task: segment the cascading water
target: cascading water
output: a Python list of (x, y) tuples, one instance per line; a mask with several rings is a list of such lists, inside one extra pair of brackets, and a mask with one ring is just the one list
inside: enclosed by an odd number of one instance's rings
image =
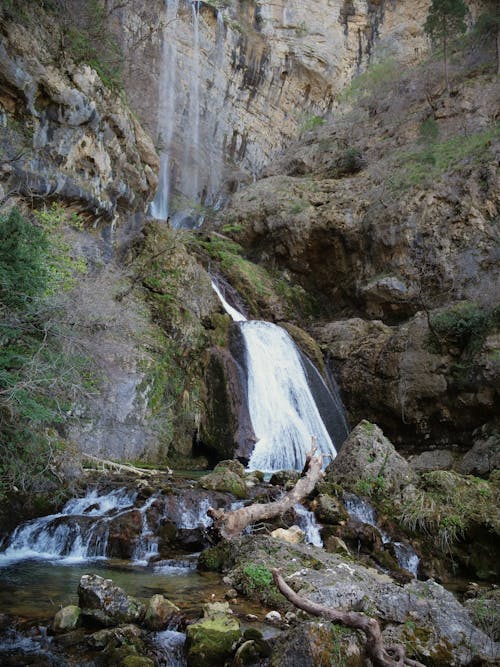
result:
[(314, 513), (306, 509), (302, 504), (299, 503), (294, 506), (294, 510), (297, 516), (297, 525), (304, 531), (306, 543), (319, 547), (323, 547), (323, 542), (320, 533), (320, 527), (316, 520)]
[(85, 497), (70, 500), (60, 513), (34, 519), (18, 526), (9, 538), (3, 551), (0, 555), (0, 566), (15, 561), (29, 558), (62, 559), (68, 562), (78, 561), (90, 558), (106, 558), (109, 521), (133, 506), (137, 493), (119, 489), (102, 495), (96, 490), (88, 491)]
[(394, 554), (399, 565), (410, 572), (417, 578), (418, 569), (420, 560), (410, 543), (393, 542), (389, 535), (379, 528), (376, 519), (375, 509), (366, 501), (351, 493), (345, 493), (343, 501), (349, 515), (364, 523), (366, 523), (376, 528), (379, 532), (384, 544), (392, 543), (394, 548)]
[[(311, 442), (311, 437), (315, 436), (318, 447), (327, 462), (336, 456), (336, 449), (322, 419), (310, 388), (301, 355), (288, 333), (283, 329), (271, 323), (258, 321), (249, 321), (225, 300), (219, 288), (213, 282), (213, 286), (226, 311), (239, 326), (246, 347), (246, 364), (248, 388), (248, 407), (257, 442), (249, 460), (248, 469), (269, 472), (285, 469), (302, 470)], [(341, 445), (348, 432), (344, 415), (341, 411), (337, 421), (342, 434), (337, 445)], [(335, 403), (331, 400), (332, 410), (337, 409)]]
[(174, 123), (176, 103), (177, 55), (177, 41), (175, 37), (175, 26), (177, 21), (179, 6), (179, 0), (166, 0), (166, 19), (163, 31), (162, 60), (162, 75), (160, 79), (158, 119), (158, 132), (162, 147), (160, 154), (160, 169), (158, 186), (155, 198), (150, 205), (150, 213), (155, 219), (166, 220), (169, 215), (171, 180), (171, 171), (172, 143), (174, 131)]

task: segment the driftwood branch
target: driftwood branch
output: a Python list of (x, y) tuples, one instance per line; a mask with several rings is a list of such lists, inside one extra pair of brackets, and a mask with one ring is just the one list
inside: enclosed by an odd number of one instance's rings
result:
[(335, 623), (361, 631), (366, 635), (366, 650), (373, 663), (380, 667), (401, 667), (405, 665), (412, 667), (424, 667), (421, 663), (406, 657), (404, 647), (400, 645), (385, 645), (380, 626), (377, 620), (359, 612), (336, 610), (307, 599), (299, 595), (285, 582), (278, 569), (273, 569), (272, 572), (275, 583), (282, 594), (295, 606), (312, 615), (325, 618)]
[(421, 663), (406, 657), (404, 647), (400, 645), (385, 645), (380, 626), (377, 620), (359, 612), (336, 610), (307, 599), (299, 595), (285, 582), (278, 569), (273, 569), (272, 572), (275, 583), (282, 594), (295, 606), (314, 616), (319, 616), (351, 628), (362, 631), (366, 636), (366, 651), (375, 664), (381, 667), (401, 667), (405, 665), (412, 667), (424, 667)]
[(258, 503), (232, 511), (209, 508), (208, 515), (213, 518), (215, 531), (223, 538), (229, 540), (242, 533), (245, 528), (253, 523), (278, 516), (284, 513), (312, 492), (317, 483), (323, 475), (322, 468), (322, 455), (315, 455), (316, 449), (313, 438), (312, 450), (307, 455), (306, 463), (301, 477), (293, 488), (280, 499), (270, 503), (262, 504)]
[(98, 469), (109, 470), (115, 472), (120, 472), (131, 473), (141, 477), (145, 476), (148, 477), (173, 473), (170, 469), (163, 471), (152, 469), (144, 469), (125, 464), (120, 464), (110, 460), (102, 459), (86, 453), (82, 453), (83, 457), (93, 462)]

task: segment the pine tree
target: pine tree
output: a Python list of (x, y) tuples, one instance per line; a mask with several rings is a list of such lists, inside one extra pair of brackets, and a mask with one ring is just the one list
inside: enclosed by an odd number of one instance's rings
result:
[(463, 0), (433, 0), (424, 25), (424, 29), (434, 43), (442, 46), (443, 50), (443, 59), (446, 88), (449, 92), (448, 61), (448, 57), (449, 43), (451, 39), (459, 34), (463, 34), (466, 30), (465, 18), (468, 12), (468, 9)]

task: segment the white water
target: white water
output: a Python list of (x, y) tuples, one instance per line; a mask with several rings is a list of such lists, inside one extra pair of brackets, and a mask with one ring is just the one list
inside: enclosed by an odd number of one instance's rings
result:
[(248, 464), (249, 470), (261, 470), (265, 472), (288, 469), (302, 470), (311, 444), (311, 438), (315, 435), (318, 448), (327, 458), (334, 459), (336, 451), (320, 415), (310, 390), (298, 350), (287, 332), (274, 324), (257, 321), (250, 321), (240, 324), (245, 344), (248, 380), (248, 407), (257, 441)]
[(179, 0), (165, 0), (166, 18), (163, 32), (162, 61), (159, 94), (158, 132), (162, 147), (160, 154), (160, 169), (158, 186), (156, 196), (150, 206), (150, 213), (155, 219), (166, 220), (169, 214), (171, 181), (171, 160), (176, 102), (177, 56), (177, 41), (175, 37), (175, 28), (178, 16)]
[(171, 630), (167, 630), (162, 632), (157, 633), (155, 638), (157, 643), (162, 647), (165, 657), (168, 657), (168, 663), (169, 667), (186, 667), (187, 663), (187, 660), (185, 655), (184, 646), (186, 639), (186, 634)]
[[(355, 518), (376, 528), (380, 533), (383, 543), (386, 544), (393, 542), (391, 538), (388, 534), (381, 530), (377, 524), (375, 511), (369, 502), (360, 498), (354, 494), (349, 494), (345, 493), (343, 501), (345, 506), (350, 516)], [(411, 545), (407, 543), (398, 542), (394, 542), (394, 553), (399, 566), (411, 572), (416, 578), (420, 560), (418, 556)]]
[[(8, 539), (6, 548), (0, 555), (0, 566), (19, 560), (34, 558), (61, 560), (68, 563), (81, 561), (90, 558), (105, 558), (108, 539), (107, 523), (122, 512), (131, 509), (137, 495), (124, 489), (119, 489), (103, 495), (96, 490), (88, 491), (84, 497), (70, 500), (60, 513), (38, 518), (19, 525)], [(94, 517), (93, 521), (85, 521), (89, 517)]]
[(319, 547), (323, 547), (323, 544), (320, 533), (321, 526), (317, 522), (314, 513), (306, 509), (302, 504), (298, 503), (293, 507), (298, 519), (296, 524), (304, 531), (306, 543)]
[(226, 301), (219, 288), (212, 282), (213, 287), (226, 311), (239, 326), (245, 344), (248, 391), (248, 409), (257, 441), (248, 464), (248, 470), (259, 470), (266, 473), (287, 469), (302, 470), (307, 453), (310, 449), (312, 436), (316, 437), (316, 444), (327, 462), (336, 457), (336, 450), (313, 397), (299, 351), (289, 334), (282, 328), (271, 323), (259, 321), (249, 321)]
[(142, 524), (141, 534), (135, 545), (132, 560), (135, 564), (145, 565), (154, 557), (158, 555), (158, 537), (155, 536), (148, 522), (147, 512), (151, 507), (153, 503), (157, 500), (157, 494), (153, 494), (148, 500), (140, 509)]

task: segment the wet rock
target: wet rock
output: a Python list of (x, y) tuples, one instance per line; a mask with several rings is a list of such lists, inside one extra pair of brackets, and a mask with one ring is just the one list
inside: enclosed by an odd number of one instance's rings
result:
[(108, 552), (109, 557), (128, 559), (132, 558), (134, 550), (135, 544), (141, 533), (142, 527), (142, 517), (139, 509), (133, 509), (120, 515), (109, 522)]
[(146, 607), (144, 622), (147, 627), (151, 630), (160, 630), (166, 628), (170, 620), (180, 613), (180, 609), (161, 594), (156, 594), (150, 598)]
[(336, 553), (341, 555), (350, 556), (350, 552), (345, 542), (339, 537), (334, 535), (331, 535), (323, 539), (324, 545), (325, 550), (331, 553)]
[(305, 534), (303, 530), (298, 526), (294, 525), (287, 529), (279, 528), (271, 532), (271, 537), (293, 544), (301, 543), (305, 541)]
[(142, 619), (145, 611), (144, 605), (134, 598), (129, 596), (109, 579), (104, 579), (97, 575), (83, 575), (78, 588), (79, 603), (83, 616), (108, 627), (125, 623), (132, 623)]
[(138, 626), (131, 624), (111, 628), (103, 629), (93, 633), (87, 637), (87, 642), (90, 648), (98, 650), (104, 649), (110, 645), (114, 647), (126, 644), (132, 646), (138, 645), (142, 649), (142, 631)]
[(213, 472), (220, 472), (229, 471), (237, 475), (241, 478), (245, 478), (245, 469), (243, 465), (239, 461), (235, 460), (225, 460), (219, 462), (215, 467)]
[(270, 623), (275, 624), (280, 624), (283, 620), (281, 615), (278, 611), (274, 610), (269, 612), (265, 615), (265, 620)]
[(231, 614), (228, 603), (216, 603), (204, 606), (204, 618), (188, 626), (186, 630), (186, 647), (189, 667), (220, 667), (233, 651), (233, 646), (241, 637), (240, 622)]
[(337, 524), (348, 519), (348, 514), (340, 500), (334, 496), (324, 494), (320, 494), (314, 501), (311, 507), (319, 521), (324, 524)]
[(292, 488), (296, 483), (300, 477), (300, 473), (296, 471), (292, 470), (284, 470), (273, 473), (270, 479), (270, 484), (277, 486), (281, 486), (288, 490)]
[(325, 622), (309, 622), (300, 624), (280, 635), (275, 644), (272, 652), (271, 663), (272, 667), (278, 667), (283, 664), (289, 667), (316, 667), (320, 665), (342, 665), (346, 667), (362, 667), (365, 663), (362, 642), (354, 631)]
[(57, 612), (54, 618), (52, 625), (53, 632), (57, 634), (67, 632), (75, 629), (80, 624), (81, 611), (80, 607), (73, 605), (65, 606)]
[(417, 477), (405, 459), (397, 453), (392, 444), (384, 435), (380, 428), (376, 425), (364, 420), (352, 431), (336, 458), (328, 467), (326, 471), (327, 481), (342, 485), (346, 490), (363, 491), (360, 485), (365, 484), (368, 488), (378, 486), (387, 495), (397, 495), (407, 486), (416, 482)]

